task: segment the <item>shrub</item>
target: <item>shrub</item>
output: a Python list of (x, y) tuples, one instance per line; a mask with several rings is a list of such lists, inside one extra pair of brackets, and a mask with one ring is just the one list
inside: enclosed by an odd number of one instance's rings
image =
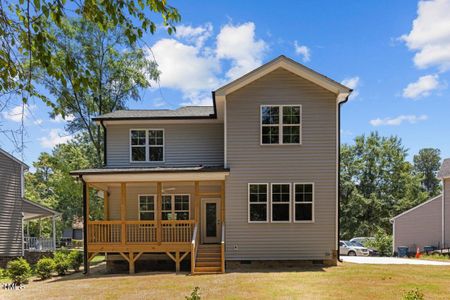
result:
[(383, 230), (379, 229), (375, 235), (375, 238), (372, 240), (368, 240), (365, 244), (366, 247), (372, 248), (376, 249), (379, 253), (380, 256), (391, 256), (392, 254), (392, 236), (388, 234)]
[(29, 279), (31, 276), (31, 268), (29, 264), (26, 260), (22, 258), (19, 258), (12, 261), (8, 262), (7, 267), (7, 274), (10, 279), (13, 280), (14, 283), (19, 284), (27, 283)]
[(37, 274), (42, 280), (50, 278), (52, 273), (55, 271), (55, 263), (53, 259), (51, 258), (41, 258), (37, 263), (36, 268), (36, 272)]
[(81, 251), (75, 250), (73, 250), (69, 253), (68, 257), (69, 263), (71, 267), (72, 268), (76, 271), (78, 272), (83, 261), (83, 255)]
[(190, 296), (186, 296), (185, 299), (188, 300), (199, 300), (201, 299), (199, 291), (199, 287), (195, 287), (193, 291), (191, 292)]
[(424, 294), (417, 288), (415, 288), (415, 289), (407, 291), (404, 295), (403, 298), (405, 300), (424, 300)]
[(66, 271), (68, 270), (70, 265), (69, 262), (68, 255), (64, 252), (60, 251), (56, 251), (54, 255), (55, 270), (57, 271), (58, 275), (65, 275)]

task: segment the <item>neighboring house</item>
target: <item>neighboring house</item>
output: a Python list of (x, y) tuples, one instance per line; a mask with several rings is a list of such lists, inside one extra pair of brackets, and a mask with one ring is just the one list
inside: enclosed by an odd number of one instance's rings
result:
[(54, 250), (54, 239), (42, 239), (39, 237), (30, 237), (24, 235), (24, 226), (26, 226), (26, 222), (30, 220), (48, 217), (54, 217), (59, 214), (54, 211), (33, 202), (24, 199), (24, 173), (29, 167), (24, 163), (14, 157), (0, 148), (0, 266), (4, 266), (8, 261), (16, 257), (24, 256), (26, 250), (34, 251), (49, 250)]
[[(310, 261), (336, 264), (338, 249), (338, 164), (340, 104), (348, 99), (350, 89), (284, 56), (280, 56), (272, 61), (220, 88), (212, 93), (214, 107), (187, 106), (174, 110), (138, 110), (116, 111), (93, 119), (105, 129), (105, 168), (73, 171), (72, 175), (80, 177), (84, 184), (86, 261), (100, 252), (108, 252), (108, 263), (117, 260), (126, 261), (132, 274), (135, 269), (135, 262), (151, 258), (151, 253), (167, 254), (179, 270), (181, 261), (189, 259), (192, 273), (224, 272), (226, 260), (228, 267), (260, 261)], [(104, 216), (102, 220), (89, 219), (90, 199), (94, 194), (104, 198)]]
[(393, 249), (395, 253), (399, 247), (408, 247), (409, 252), (415, 252), (418, 247), (422, 252), (426, 246), (432, 246), (438, 249), (450, 248), (450, 159), (445, 159), (438, 174), (438, 178), (442, 180), (443, 190), (442, 194), (427, 201), (391, 219), (393, 226)]

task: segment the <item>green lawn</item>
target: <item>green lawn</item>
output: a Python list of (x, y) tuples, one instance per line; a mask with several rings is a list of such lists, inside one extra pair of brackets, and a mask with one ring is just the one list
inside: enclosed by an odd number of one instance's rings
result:
[(275, 272), (271, 270), (251, 270), (214, 275), (191, 276), (186, 274), (160, 273), (139, 273), (135, 275), (106, 275), (102, 273), (103, 264), (98, 265), (92, 275), (86, 278), (79, 273), (42, 282), (38, 281), (31, 282), (24, 290), (16, 291), (0, 291), (0, 299), (87, 299), (181, 299), (190, 294), (194, 287), (199, 286), (202, 299), (361, 299), (401, 299), (407, 291), (417, 288), (425, 295), (425, 299), (449, 299), (450, 291), (450, 267), (442, 266), (382, 265), (361, 265), (345, 263), (337, 267), (321, 268), (286, 269)]

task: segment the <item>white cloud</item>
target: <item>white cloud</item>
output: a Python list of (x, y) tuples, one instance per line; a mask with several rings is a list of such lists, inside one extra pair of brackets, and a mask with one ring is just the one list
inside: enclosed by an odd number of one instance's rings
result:
[(36, 119), (33, 123), (36, 125), (41, 125), (43, 122), (43, 120), (41, 119)]
[(4, 119), (14, 122), (21, 122), (22, 120), (22, 112), (25, 120), (29, 118), (32, 110), (33, 110), (37, 107), (34, 105), (27, 105), (25, 104), (24, 106), (20, 105), (18, 105), (12, 108), (8, 111), (2, 112), (2, 115)]
[(162, 39), (155, 44), (152, 48), (155, 58), (158, 63), (161, 72), (160, 79), (160, 86), (179, 90), (183, 93), (183, 98), (195, 101), (195, 97), (200, 93), (209, 91), (218, 87), (219, 83), (218, 74), (220, 70), (220, 63), (213, 57), (203, 53), (199, 47), (185, 44), (173, 39)]
[(408, 84), (406, 88), (403, 89), (403, 97), (412, 99), (416, 99), (422, 97), (429, 96), (431, 92), (439, 87), (439, 79), (438, 75), (427, 75), (421, 77), (415, 82)]
[(294, 45), (295, 53), (300, 56), (302, 57), (303, 62), (307, 62), (310, 61), (311, 53), (310, 49), (306, 46), (302, 45), (299, 45), (297, 41), (294, 41)]
[(196, 27), (181, 25), (176, 28), (175, 38), (176, 37), (180, 39), (184, 39), (190, 42), (195, 44), (198, 47), (202, 47), (207, 39), (212, 36), (213, 27), (211, 23), (206, 23), (205, 25)]
[(43, 148), (47, 148), (51, 149), (57, 145), (60, 144), (65, 143), (74, 138), (70, 135), (64, 135), (61, 129), (51, 129), (48, 135), (39, 139), (40, 144)]
[(345, 86), (346, 86), (354, 91), (351, 94), (349, 99), (352, 100), (356, 98), (359, 94), (359, 92), (357, 89), (359, 86), (360, 82), (360, 78), (359, 76), (355, 76), (353, 77), (345, 78), (341, 83)]
[(262, 59), (268, 47), (266, 43), (261, 39), (257, 40), (255, 36), (255, 23), (250, 22), (239, 25), (235, 25), (229, 24), (222, 27), (216, 39), (217, 43), (216, 54), (218, 59), (226, 59), (231, 60), (231, 68), (227, 71), (226, 76), (229, 80), (233, 80), (258, 67), (262, 64)]
[(174, 89), (180, 91), (183, 95), (184, 105), (212, 105), (211, 91), (219, 87), (226, 82), (222, 75), (222, 64), (224, 60), (230, 61), (230, 66), (225, 75), (228, 80), (234, 79), (261, 65), (263, 56), (267, 48), (266, 43), (262, 40), (257, 40), (255, 36), (255, 24), (250, 22), (240, 25), (229, 24), (221, 28), (216, 38), (215, 48), (207, 47), (205, 42), (212, 39), (213, 26), (208, 23), (202, 26), (195, 27), (182, 25), (177, 27), (175, 38), (158, 40), (151, 48), (161, 73), (159, 83), (161, 87)]
[(71, 114), (68, 115), (64, 118), (59, 114), (57, 115), (52, 119), (49, 121), (56, 123), (61, 123), (67, 121), (73, 121), (75, 118), (75, 116)]
[(418, 116), (414, 115), (400, 115), (400, 116), (393, 118), (385, 118), (383, 119), (379, 118), (371, 120), (370, 119), (370, 124), (375, 127), (380, 126), (396, 126), (400, 125), (405, 122), (412, 124), (414, 124), (418, 122), (427, 120), (429, 116), (425, 115)]
[(435, 0), (433, 1), (420, 1), (418, 4), (417, 17), (413, 22), (412, 30), (408, 34), (401, 36), (401, 40), (405, 41), (409, 49), (417, 52), (414, 58), (414, 62), (417, 67), (422, 68), (433, 66), (439, 67), (443, 71), (450, 70), (450, 0)]

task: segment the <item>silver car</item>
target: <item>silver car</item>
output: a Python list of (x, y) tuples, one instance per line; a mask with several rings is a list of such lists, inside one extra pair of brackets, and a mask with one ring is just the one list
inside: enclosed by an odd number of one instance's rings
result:
[(340, 254), (342, 255), (355, 256), (369, 256), (370, 253), (368, 248), (361, 246), (355, 244), (349, 241), (340, 241), (339, 245), (340, 247)]

